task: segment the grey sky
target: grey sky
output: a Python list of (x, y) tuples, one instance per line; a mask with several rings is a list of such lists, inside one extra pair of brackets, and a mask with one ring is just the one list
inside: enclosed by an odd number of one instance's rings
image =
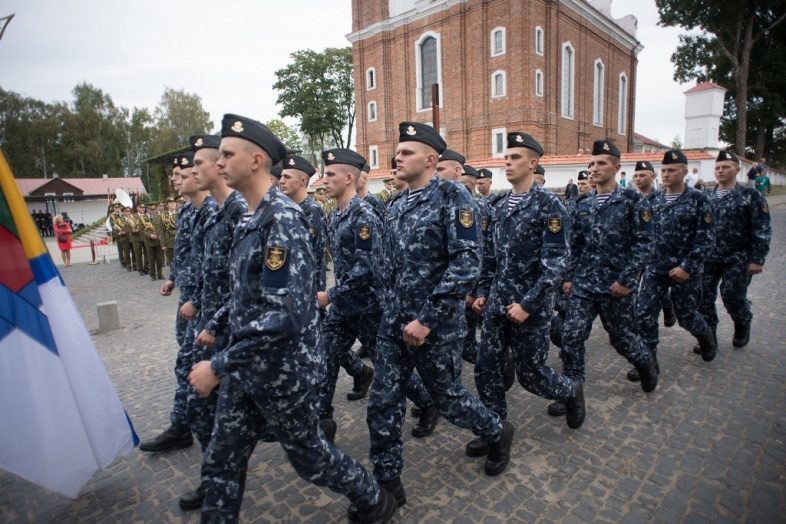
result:
[[(119, 105), (154, 108), (165, 86), (199, 93), (216, 126), (224, 112), (244, 114), (264, 120), (276, 117), (274, 71), (286, 65), (292, 51), (349, 45), (344, 36), (351, 31), (351, 0), (227, 0), (220, 2), (201, 0), (136, 0), (127, 2), (90, 0), (3, 0), (0, 4), (0, 16), (16, 13), (0, 44), (0, 87), (48, 101), (71, 99), (71, 88), (84, 80), (108, 92)], [(676, 84), (672, 79), (673, 68), (668, 58), (677, 45), (677, 30), (657, 27), (657, 12), (653, 0), (614, 0), (611, 11), (616, 18), (631, 13), (639, 19), (638, 40), (645, 46), (639, 57), (635, 131), (667, 143), (677, 134), (684, 136), (684, 91), (691, 86)]]

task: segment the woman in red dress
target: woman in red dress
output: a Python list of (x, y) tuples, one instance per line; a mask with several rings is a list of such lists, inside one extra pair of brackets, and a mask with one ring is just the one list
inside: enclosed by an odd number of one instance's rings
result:
[(56, 215), (54, 222), (54, 232), (57, 242), (59, 250), (60, 249), (64, 265), (64, 267), (71, 267), (72, 230), (69, 223), (64, 221), (62, 215)]

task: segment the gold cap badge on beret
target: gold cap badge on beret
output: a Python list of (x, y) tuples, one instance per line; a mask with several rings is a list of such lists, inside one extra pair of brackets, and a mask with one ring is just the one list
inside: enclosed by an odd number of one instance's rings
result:
[(603, 145), (603, 150), (606, 151), (610, 151), (609, 144), (604, 142)]
[(517, 135), (515, 140), (520, 143), (524, 142), (522, 135)]
[(296, 165), (294, 164), (296, 163), (294, 158), (290, 158), (288, 164), (288, 165), (292, 166)]
[(185, 157), (181, 159), (181, 165), (187, 165), (188, 163), (188, 158), (185, 158)]
[(407, 129), (406, 132), (407, 135), (413, 136), (417, 134), (417, 132), (414, 127), (410, 125)]
[(237, 133), (241, 133), (245, 130), (241, 121), (236, 121), (231, 127), (230, 129), (235, 132)]
[(335, 155), (331, 152), (329, 152), (327, 156), (327, 160), (333, 160), (335, 159)]
[(673, 160), (677, 160), (678, 158), (677, 154), (673, 152), (672, 153), (671, 155)]
[(203, 145), (203, 141), (202, 136), (195, 141), (195, 145), (196, 147), (200, 147)]

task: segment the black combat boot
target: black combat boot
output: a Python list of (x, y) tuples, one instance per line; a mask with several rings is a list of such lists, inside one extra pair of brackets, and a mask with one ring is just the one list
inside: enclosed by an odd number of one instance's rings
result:
[(664, 317), (663, 321), (665, 327), (672, 327), (676, 324), (677, 320), (675, 312), (673, 306), (669, 307), (663, 308), (663, 317)]
[[(400, 507), (406, 504), (406, 494), (402, 483), (399, 476), (395, 478), (387, 481), (378, 480), (378, 483), (381, 489), (393, 495), (395, 499), (397, 507)], [(351, 504), (348, 509), (347, 514), (350, 522), (358, 522), (358, 508), (353, 504)]]
[(354, 401), (364, 398), (368, 391), (372, 382), (374, 376), (374, 372), (372, 368), (364, 365), (361, 373), (357, 377), (353, 377), (353, 390), (346, 394), (347, 400)]
[(202, 505), (205, 495), (204, 489), (200, 486), (193, 491), (186, 494), (181, 497), (178, 502), (180, 508), (186, 511), (200, 509)]
[[(717, 351), (717, 338), (716, 327), (710, 327), (713, 339), (715, 341), (716, 349)], [(701, 355), (701, 346), (697, 343), (693, 348), (693, 352), (696, 354)]]
[[(640, 382), (641, 378), (638, 370), (634, 366), (634, 368), (630, 370), (627, 374), (627, 379), (632, 382)], [(653, 353), (653, 359), (656, 373), (659, 375), (660, 371), (659, 364), (656, 357), (656, 354)]]
[(466, 455), (470, 457), (478, 457), (486, 455), (488, 453), (489, 445), (483, 438), (479, 437), (474, 439), (467, 443), (465, 450)]
[(641, 382), (641, 387), (643, 391), (648, 393), (652, 391), (657, 387), (658, 381), (658, 374), (656, 371), (654, 358), (650, 356), (645, 364), (636, 366)]
[(566, 412), (566, 408), (565, 401), (557, 400), (548, 405), (547, 410), (548, 415), (555, 417), (565, 416)]
[(514, 431), (514, 426), (507, 421), (503, 421), (503, 428), (500, 437), (497, 441), (488, 444), (488, 452), (486, 456), (486, 460), (484, 465), (484, 469), (487, 475), (492, 476), (500, 475), (508, 465), (510, 458), (510, 453)]
[(743, 348), (748, 344), (750, 336), (750, 322), (734, 322), (734, 326), (733, 347), (738, 348)]
[(440, 415), (439, 411), (436, 406), (431, 406), (433, 407), (421, 411), (417, 424), (412, 428), (412, 436), (419, 438), (427, 436), (433, 433)]
[(565, 413), (567, 426), (572, 429), (579, 429), (584, 422), (586, 415), (585, 401), (583, 391), (583, 386), (580, 382), (574, 381), (575, 387), (575, 396), (565, 400), (566, 413)]
[(190, 447), (193, 443), (193, 437), (190, 429), (188, 425), (176, 425), (172, 424), (160, 434), (150, 440), (140, 443), (139, 447), (140, 451), (147, 452), (162, 452)]
[(708, 334), (697, 338), (699, 344), (701, 357), (706, 362), (714, 361), (717, 351), (717, 343), (714, 335), (711, 330)]
[(332, 419), (322, 419), (318, 422), (324, 434), (326, 439), (333, 445), (335, 437), (337, 431), (337, 427), (336, 422)]
[(390, 521), (399, 505), (395, 496), (382, 487), (382, 482), (380, 482), (380, 495), (378, 503), (373, 507), (365, 509), (360, 509), (352, 503), (348, 509), (347, 514), (349, 521), (353, 523), (372, 524), (383, 524)]

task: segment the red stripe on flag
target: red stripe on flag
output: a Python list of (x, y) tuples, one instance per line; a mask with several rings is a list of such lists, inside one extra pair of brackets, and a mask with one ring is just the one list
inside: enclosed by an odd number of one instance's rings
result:
[(0, 284), (4, 285), (13, 292), (17, 293), (26, 285), (33, 280), (33, 274), (22, 245), (20, 241), (14, 234), (4, 227), (0, 225)]

